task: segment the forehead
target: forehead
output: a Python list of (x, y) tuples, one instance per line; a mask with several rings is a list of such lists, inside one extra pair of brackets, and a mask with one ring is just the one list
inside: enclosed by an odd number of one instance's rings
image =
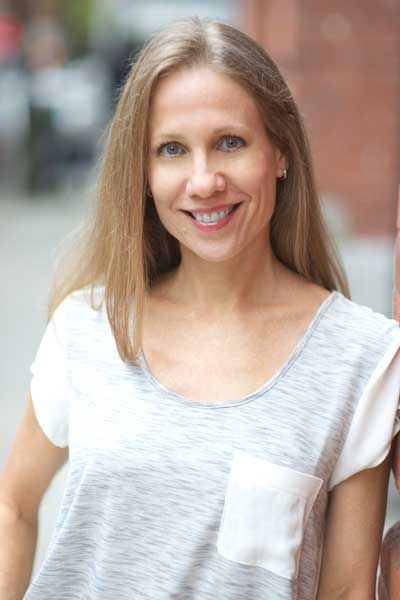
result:
[(222, 121), (241, 124), (250, 127), (262, 126), (262, 119), (257, 106), (251, 94), (241, 85), (229, 76), (217, 72), (207, 67), (201, 68), (187, 68), (173, 72), (158, 82), (154, 91), (150, 107), (149, 120), (150, 132), (154, 132), (160, 128), (186, 127), (191, 124), (223, 125)]

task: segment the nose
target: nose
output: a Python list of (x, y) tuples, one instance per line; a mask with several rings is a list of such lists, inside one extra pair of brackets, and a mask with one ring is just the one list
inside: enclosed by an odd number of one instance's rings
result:
[(203, 168), (195, 170), (187, 180), (186, 189), (186, 193), (191, 197), (196, 196), (204, 198), (210, 197), (217, 191), (224, 191), (226, 187), (225, 179), (223, 175)]

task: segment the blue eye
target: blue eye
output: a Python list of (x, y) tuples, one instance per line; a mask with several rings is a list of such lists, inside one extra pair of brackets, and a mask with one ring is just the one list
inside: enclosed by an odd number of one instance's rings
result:
[(237, 136), (226, 136), (223, 140), (221, 144), (221, 146), (226, 143), (225, 147), (224, 149), (228, 151), (232, 151), (245, 144), (244, 140), (241, 138)]
[(162, 155), (173, 156), (180, 154), (179, 150), (181, 150), (181, 149), (177, 143), (171, 142), (170, 143), (160, 146), (158, 150), (158, 154)]
[[(238, 136), (232, 135), (227, 135), (222, 138), (221, 142), (218, 147), (227, 152), (233, 151), (245, 145), (246, 145), (244, 140)], [(183, 154), (184, 150), (180, 144), (176, 142), (169, 142), (162, 145), (157, 149), (157, 154), (159, 155), (171, 157), (177, 156)]]

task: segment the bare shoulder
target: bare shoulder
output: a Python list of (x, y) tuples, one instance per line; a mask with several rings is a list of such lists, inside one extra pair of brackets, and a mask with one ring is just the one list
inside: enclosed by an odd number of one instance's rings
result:
[[(297, 309), (304, 314), (312, 313), (331, 295), (331, 291), (316, 283), (307, 279), (298, 273), (290, 272), (283, 281), (283, 288), (288, 300), (288, 309), (293, 308), (294, 313), (296, 313)], [(281, 304), (285, 304), (283, 300)]]
[(312, 305), (319, 305), (325, 301), (331, 294), (332, 292), (321, 286), (310, 281), (310, 285), (306, 293)]

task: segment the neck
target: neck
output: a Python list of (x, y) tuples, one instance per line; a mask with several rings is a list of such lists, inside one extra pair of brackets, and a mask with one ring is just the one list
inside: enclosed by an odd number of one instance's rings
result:
[(261, 305), (275, 307), (287, 300), (287, 289), (296, 276), (279, 261), (272, 252), (264, 252), (256, 259), (253, 254), (251, 260), (246, 256), (235, 257), (229, 262), (214, 262), (206, 261), (196, 256), (187, 257), (183, 254), (181, 263), (176, 270), (167, 275), (163, 289), (167, 297), (183, 310), (204, 317), (246, 312), (249, 308), (253, 308)]

